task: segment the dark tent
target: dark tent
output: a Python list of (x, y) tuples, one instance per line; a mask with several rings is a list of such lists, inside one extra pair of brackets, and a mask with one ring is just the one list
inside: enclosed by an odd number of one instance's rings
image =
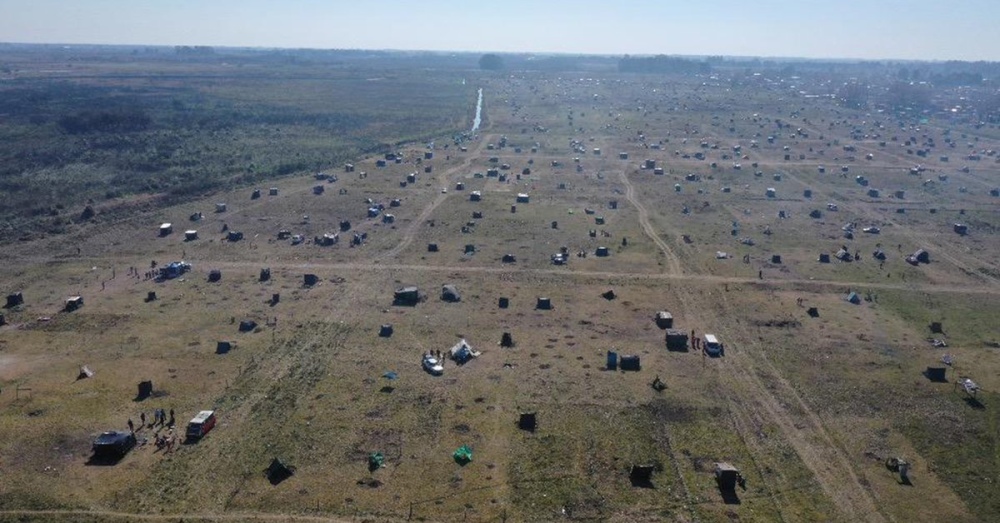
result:
[(818, 258), (818, 262), (823, 263), (830, 263), (830, 255), (826, 253), (821, 253)]
[(673, 327), (673, 319), (672, 314), (666, 311), (660, 311), (655, 314), (654, 320), (658, 328), (663, 329), (668, 329)]
[(508, 332), (503, 332), (500, 343), (501, 347), (509, 348), (514, 346), (515, 344), (513, 340), (512, 335)]
[(517, 425), (520, 430), (524, 430), (530, 432), (535, 432), (537, 425), (537, 412), (526, 412), (524, 413), (520, 413)]
[(405, 287), (397, 289), (394, 293), (394, 304), (399, 305), (408, 305), (412, 306), (417, 304), (419, 300), (419, 292), (417, 287), (413, 286)]
[(384, 324), (380, 326), (379, 335), (381, 337), (391, 337), (393, 333), (393, 326), (390, 324)]
[(639, 371), (641, 368), (640, 361), (640, 357), (637, 355), (623, 355), (621, 357), (620, 366), (623, 371)]
[(810, 307), (807, 311), (807, 314), (811, 317), (815, 318), (820, 316), (819, 315), (818, 308), (814, 307)]
[(314, 274), (304, 274), (304, 286), (312, 286), (318, 284), (318, 277)]
[(498, 305), (500, 309), (505, 309), (509, 307), (509, 298), (505, 297), (500, 297), (498, 301)]
[(652, 476), (655, 469), (655, 465), (632, 465), (629, 475), (630, 481), (633, 487), (648, 488), (653, 488)]
[(12, 308), (24, 304), (23, 295), (21, 292), (18, 292), (7, 295), (5, 308)]
[(147, 302), (151, 302), (157, 300), (157, 296), (155, 291), (148, 291), (147, 296), (145, 301)]
[(244, 320), (240, 322), (239, 327), (239, 332), (250, 332), (257, 328), (257, 323), (253, 320)]
[(607, 300), (613, 300), (617, 297), (616, 293), (612, 290), (609, 290), (601, 294), (602, 297)]
[(672, 329), (667, 329), (665, 335), (665, 340), (668, 351), (688, 351), (688, 334), (683, 331)]
[(427, 247), (427, 251), (430, 252), (438, 252), (439, 250), (438, 245), (435, 243), (429, 243)]
[(721, 462), (716, 464), (715, 473), (717, 483), (721, 491), (734, 491), (737, 483), (741, 477), (739, 471), (729, 463)]
[(269, 281), (271, 276), (271, 273), (270, 268), (262, 268), (260, 271), (259, 277), (259, 281), (262, 282)]
[(781, 255), (774, 254), (771, 258), (771, 262), (774, 264), (781, 264), (782, 262)]
[(294, 474), (294, 468), (287, 465), (277, 458), (273, 458), (269, 466), (265, 470), (265, 474), (267, 478), (272, 485), (276, 485), (290, 477)]
[(925, 376), (932, 382), (946, 382), (946, 367), (927, 367), (925, 372)]
[(618, 367), (618, 354), (613, 351), (608, 351), (607, 354), (606, 370), (616, 370)]
[(153, 391), (153, 387), (152, 382), (147, 380), (139, 382), (138, 387), (138, 391), (136, 401), (141, 401), (151, 396)]
[(447, 285), (443, 285), (441, 293), (441, 300), (448, 302), (458, 302), (462, 300), (460, 294), (455, 286), (450, 284), (445, 284)]
[(536, 304), (536, 309), (547, 310), (552, 309), (552, 304), (550, 299), (546, 297), (538, 297)]
[(217, 282), (221, 280), (222, 275), (221, 271), (217, 269), (212, 269), (214, 270), (211, 270), (208, 277), (208, 281), (213, 282)]
[(217, 343), (216, 354), (225, 354), (230, 351), (232, 347), (232, 343), (229, 341), (218, 341)]

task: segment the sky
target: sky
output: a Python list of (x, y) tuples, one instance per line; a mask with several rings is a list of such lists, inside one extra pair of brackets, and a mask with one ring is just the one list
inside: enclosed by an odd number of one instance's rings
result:
[(440, 51), (702, 55), (865, 59), (945, 60), (1000, 60), (1000, 0), (991, 0), (499, 0), (0, 0), (0, 42), (82, 44), (193, 45), (283, 48), (431, 50)]

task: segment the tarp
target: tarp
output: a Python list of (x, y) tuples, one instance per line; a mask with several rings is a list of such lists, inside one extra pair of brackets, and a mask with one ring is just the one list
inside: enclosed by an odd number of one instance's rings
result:
[(472, 461), (473, 457), (472, 449), (465, 445), (459, 448), (453, 453), (453, 457), (455, 461), (461, 465), (464, 465)]
[(368, 458), (368, 462), (369, 470), (372, 471), (376, 470), (385, 466), (385, 460), (384, 455), (380, 452), (374, 452), (369, 454)]
[(481, 353), (473, 350), (466, 340), (464, 338), (452, 347), (449, 352), (452, 359), (458, 363), (462, 363), (474, 357), (478, 357)]

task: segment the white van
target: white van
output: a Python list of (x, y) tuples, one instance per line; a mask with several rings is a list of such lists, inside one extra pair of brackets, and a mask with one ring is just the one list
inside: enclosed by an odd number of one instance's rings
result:
[(722, 351), (722, 346), (719, 342), (717, 338), (714, 334), (704, 334), (704, 349), (707, 354), (714, 356), (720, 355)]

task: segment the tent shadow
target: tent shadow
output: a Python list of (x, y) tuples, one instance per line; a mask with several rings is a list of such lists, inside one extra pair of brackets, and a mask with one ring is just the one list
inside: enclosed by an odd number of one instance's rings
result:
[(971, 396), (965, 398), (964, 401), (972, 408), (977, 410), (981, 410), (985, 409), (985, 405), (976, 398)]
[(734, 490), (720, 490), (723, 501), (726, 505), (740, 505), (741, 501), (736, 491)]

